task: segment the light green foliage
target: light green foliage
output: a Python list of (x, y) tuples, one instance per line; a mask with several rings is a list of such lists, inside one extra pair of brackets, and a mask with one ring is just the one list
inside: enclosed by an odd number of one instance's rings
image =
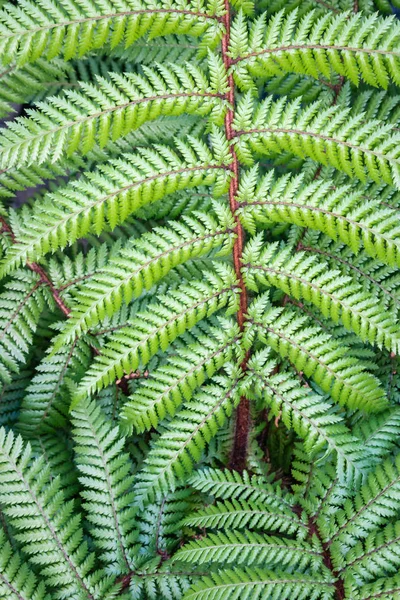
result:
[(117, 74), (113, 75), (110, 81), (99, 77), (97, 85), (82, 83), (82, 94), (76, 91), (66, 90), (63, 96), (53, 96), (49, 101), (38, 103), (40, 110), (32, 111), (29, 119), (23, 118), (11, 123), (0, 144), (1, 164), (3, 168), (49, 162), (54, 164), (63, 154), (72, 155), (78, 148), (83, 155), (92, 150), (96, 142), (103, 148), (109, 139), (116, 140), (148, 121), (164, 115), (195, 114), (207, 114), (211, 112), (217, 122), (222, 120), (223, 106), (219, 92), (225, 90), (215, 89), (209, 85), (204, 73), (197, 68), (188, 65), (186, 69), (175, 67), (159, 67), (158, 71), (143, 67), (146, 75), (136, 75), (124, 76)]
[(230, 371), (230, 378), (220, 376), (193, 397), (191, 401), (177, 414), (176, 418), (168, 429), (162, 433), (148, 455), (136, 486), (136, 501), (141, 507), (146, 501), (154, 499), (164, 489), (175, 489), (178, 481), (191, 473), (194, 467), (195, 462), (199, 461), (206, 445), (216, 433), (219, 427), (223, 426), (227, 417), (231, 415), (240, 398), (238, 388), (238, 378), (237, 373)]
[[(302, 465), (304, 481), (280, 508), (276, 500), (285, 493), (277, 483), (274, 488), (269, 484), (246, 474), (233, 476), (228, 472), (204, 470), (190, 480), (197, 489), (206, 490), (216, 498), (226, 498), (228, 489), (230, 501), (217, 502), (185, 519), (186, 523), (197, 528), (209, 528), (207, 535), (186, 544), (176, 555), (176, 559), (192, 563), (212, 563), (219, 569), (195, 584), (184, 597), (204, 599), (228, 598), (227, 586), (232, 586), (230, 594), (242, 583), (240, 594), (251, 599), (257, 586), (261, 587), (257, 597), (303, 598), (335, 598), (335, 593), (340, 589), (344, 599), (381, 597), (389, 598), (397, 581), (398, 559), (398, 523), (390, 521), (399, 513), (398, 476), (398, 459), (381, 462), (369, 475), (365, 485), (360, 484), (356, 493), (340, 484), (335, 478), (332, 460), (322, 462), (316, 474), (311, 463)], [(294, 531), (276, 527), (274, 520), (283, 524), (289, 515), (302, 535), (290, 536)], [(280, 538), (265, 534), (266, 531), (280, 531)], [(390, 590), (387, 595), (371, 595), (385, 589)], [(303, 451), (299, 449), (296, 459), (303, 461)], [(269, 521), (259, 513), (269, 514)], [(248, 511), (244, 519), (243, 505)], [(287, 571), (282, 571), (286, 562), (288, 566)], [(297, 564), (295, 574), (290, 571)], [(268, 589), (275, 585), (274, 593)]]
[(349, 79), (354, 85), (359, 85), (361, 79), (371, 86), (387, 88), (391, 80), (399, 85), (400, 51), (400, 26), (394, 16), (384, 19), (376, 14), (366, 17), (359, 13), (354, 15), (325, 13), (324, 17), (317, 18), (317, 14), (311, 11), (299, 21), (296, 10), (285, 16), (285, 10), (281, 11), (265, 22), (265, 13), (253, 22), (248, 30), (246, 21), (239, 15), (232, 25), (231, 45), (230, 49), (235, 65), (233, 72), (239, 85), (247, 87), (248, 73), (253, 77), (267, 77), (285, 72), (299, 73), (317, 78), (324, 77), (330, 79), (332, 70)]
[[(164, 497), (141, 514), (132, 505), (134, 495), (132, 470), (133, 463), (125, 448), (125, 440), (94, 403), (84, 403), (72, 414), (74, 458), (61, 439), (57, 441), (54, 436), (44, 436), (35, 440), (32, 448), (19, 437), (0, 429), (1, 520), (4, 527), (0, 531), (0, 591), (4, 600), (54, 600), (61, 597), (79, 600), (144, 599), (153, 593), (164, 594), (166, 598), (179, 600), (196, 575), (196, 568), (184, 573), (182, 565), (166, 558), (160, 561), (159, 549), (174, 553), (182, 534), (181, 520), (194, 508), (196, 500), (189, 490), (180, 490)], [(124, 577), (128, 577), (128, 585), (121, 586)], [(88, 550), (94, 546), (96, 554)]]
[(400, 0), (16, 0), (0, 3), (0, 425), (0, 600), (226, 600), (362, 600), (399, 597), (399, 531), (400, 275), (400, 45)]
[[(48, 586), (53, 589), (54, 598), (72, 597), (81, 598), (112, 597), (112, 581), (100, 572), (93, 570), (93, 557), (87, 551), (87, 545), (83, 540), (83, 533), (80, 527), (80, 517), (74, 513), (73, 501), (65, 502), (59, 478), (51, 479), (49, 467), (45, 465), (43, 457), (30, 463), (30, 446), (24, 447), (21, 438), (7, 433), (2, 429), (0, 433), (0, 471), (1, 491), (0, 500), (5, 512), (16, 532), (16, 538), (34, 565), (38, 565)], [(14, 501), (19, 498), (17, 507)]]
[(45, 308), (46, 302), (51, 303), (51, 297), (36, 274), (23, 272), (25, 273), (16, 273), (16, 277), (4, 286), (4, 290), (0, 296), (0, 344), (1, 352), (0, 375), (0, 382), (3, 384), (12, 382), (12, 373), (18, 372), (20, 364), (24, 362), (31, 346), (33, 337), (40, 315)]

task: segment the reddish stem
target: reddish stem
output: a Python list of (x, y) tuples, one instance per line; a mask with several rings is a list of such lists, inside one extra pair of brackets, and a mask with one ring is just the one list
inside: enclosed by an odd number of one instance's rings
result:
[(335, 592), (335, 600), (344, 600), (346, 596), (344, 584), (343, 580), (338, 577), (338, 574), (334, 567), (329, 549), (329, 545), (322, 541), (319, 531), (314, 519), (310, 518), (308, 525), (309, 531), (311, 538), (315, 535), (321, 543), (322, 549), (323, 550), (322, 555), (324, 565), (330, 570), (332, 574), (335, 578), (334, 584)]
[[(240, 290), (239, 310), (237, 312), (237, 320), (240, 330), (243, 331), (246, 317), (248, 303), (247, 292), (242, 273), (242, 258), (244, 242), (244, 232), (243, 227), (237, 215), (238, 203), (236, 198), (239, 185), (239, 163), (235, 148), (231, 144), (230, 149), (232, 157), (231, 168), (233, 175), (230, 182), (229, 193), (229, 200), (230, 208), (235, 220), (235, 228), (236, 238), (233, 249), (233, 263)], [(236, 414), (235, 434), (232, 453), (230, 461), (230, 467), (241, 472), (246, 466), (247, 453), (250, 423), (250, 404), (248, 398), (242, 397), (238, 406)], [(228, 77), (228, 91), (225, 97), (231, 106), (227, 111), (225, 118), (225, 131), (228, 141), (232, 140), (234, 136), (233, 128), (235, 97), (234, 76), (230, 73)], [(225, 0), (225, 14), (223, 18), (225, 33), (222, 39), (222, 56), (225, 68), (228, 74), (231, 64), (231, 60), (228, 53), (230, 38), (230, 9), (229, 0)], [(247, 366), (248, 352), (240, 366), (244, 371)]]
[[(51, 281), (49, 277), (45, 271), (41, 266), (36, 263), (27, 262), (26, 264), (29, 269), (34, 272), (38, 274), (42, 283), (48, 286), (55, 302), (65, 316), (69, 316), (71, 311), (64, 303), (61, 297), (59, 292)], [(16, 239), (15, 235), (10, 226), (3, 217), (0, 216), (1, 229), (0, 232), (4, 232), (8, 233), (13, 244), (16, 243)]]

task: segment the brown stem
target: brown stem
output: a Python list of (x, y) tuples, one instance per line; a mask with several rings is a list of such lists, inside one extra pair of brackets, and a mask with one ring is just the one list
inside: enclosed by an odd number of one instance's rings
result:
[[(49, 277), (45, 271), (41, 266), (36, 263), (27, 262), (26, 264), (29, 269), (34, 272), (38, 274), (42, 283), (48, 286), (55, 302), (65, 316), (69, 316), (71, 311), (65, 304), (62, 299), (59, 292), (51, 281)], [(0, 232), (7, 232), (10, 236), (12, 243), (16, 243), (15, 235), (10, 226), (2, 216), (0, 216), (0, 222), (2, 226)]]
[(149, 373), (147, 370), (142, 373), (138, 370), (129, 374), (125, 374), (122, 378), (118, 379), (116, 382), (117, 387), (125, 394), (123, 395), (129, 396), (130, 393), (128, 385), (128, 381), (134, 379), (147, 378), (149, 377)]
[[(239, 308), (237, 312), (237, 320), (240, 330), (243, 331), (247, 312), (247, 293), (242, 273), (242, 258), (244, 242), (244, 230), (237, 214), (238, 205), (236, 197), (239, 185), (239, 163), (235, 148), (231, 144), (230, 149), (232, 158), (231, 167), (233, 174), (230, 182), (229, 193), (229, 202), (231, 211), (234, 216), (236, 238), (233, 250), (233, 263), (240, 290)], [(230, 467), (241, 472), (246, 466), (247, 452), (250, 424), (250, 404), (248, 398), (242, 397), (236, 412), (235, 435), (230, 463)], [(228, 90), (226, 98), (230, 105), (225, 116), (225, 131), (228, 141), (232, 140), (234, 136), (233, 128), (235, 97), (235, 89), (233, 75), (229, 71), (231, 64), (231, 59), (228, 54), (230, 39), (230, 22), (231, 18), (229, 0), (225, 0), (225, 14), (223, 18), (225, 33), (222, 39), (222, 56), (225, 68), (228, 74)], [(241, 365), (242, 370), (246, 370), (248, 358), (248, 352)]]
[(314, 519), (312, 518), (308, 521), (309, 532), (311, 537), (316, 536), (320, 542), (322, 547), (322, 556), (323, 562), (325, 566), (332, 574), (335, 578), (333, 585), (335, 589), (335, 600), (345, 600), (346, 596), (345, 590), (344, 583), (342, 579), (338, 577), (338, 573), (334, 567), (329, 549), (329, 545), (322, 541), (318, 528)]

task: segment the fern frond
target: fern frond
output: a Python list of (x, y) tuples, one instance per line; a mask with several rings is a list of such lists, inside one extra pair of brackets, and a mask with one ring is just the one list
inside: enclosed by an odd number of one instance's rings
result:
[[(332, 186), (330, 181), (315, 181), (307, 185), (303, 185), (301, 176), (292, 178), (283, 177), (273, 181), (270, 173), (249, 189), (248, 180), (243, 176), (239, 204), (243, 223), (252, 228), (258, 223), (289, 223), (318, 230), (335, 240), (339, 239), (357, 255), (362, 247), (368, 255), (392, 266), (400, 266), (400, 231), (397, 212), (381, 204), (381, 198), (369, 199), (362, 187), (355, 188), (350, 185)], [(253, 176), (253, 182), (257, 181)]]
[(220, 217), (218, 221), (211, 216), (199, 214), (196, 218), (185, 217), (179, 222), (171, 222), (168, 227), (154, 229), (152, 233), (142, 236), (140, 240), (134, 240), (121, 249), (120, 253), (114, 257), (104, 269), (76, 294), (76, 300), (73, 306), (70, 318), (56, 344), (56, 349), (100, 322), (106, 315), (110, 316), (118, 310), (123, 303), (128, 304), (133, 297), (139, 297), (144, 289), (149, 289), (176, 266), (205, 255), (215, 248), (219, 248), (221, 253), (228, 253), (234, 240), (234, 224), (231, 216), (225, 209), (220, 211)]
[(328, 262), (331, 268), (335, 269), (340, 268), (341, 271), (350, 276), (367, 290), (378, 298), (379, 302), (384, 304), (389, 310), (397, 311), (400, 306), (400, 298), (397, 290), (398, 286), (399, 274), (397, 268), (382, 264), (379, 260), (370, 258), (363, 250), (356, 257), (350, 249), (339, 242), (335, 243), (328, 238), (314, 232), (305, 234), (299, 245), (299, 249), (303, 250), (304, 252), (321, 256)]
[(241, 160), (248, 164), (253, 163), (253, 153), (270, 156), (276, 153), (289, 152), (302, 158), (310, 158), (323, 165), (330, 165), (352, 177), (359, 178), (363, 183), (369, 178), (379, 183), (384, 182), (400, 189), (400, 155), (399, 146), (400, 134), (394, 130), (392, 125), (375, 120), (365, 121), (363, 114), (352, 115), (351, 110), (335, 105), (327, 109), (318, 101), (301, 110), (301, 99), (297, 99), (292, 102), (286, 102), (285, 97), (274, 102), (271, 96), (259, 104), (253, 117), (253, 99), (247, 95), (238, 106), (234, 124), (236, 132), (234, 139), (236, 150)]
[(288, 308), (273, 307), (270, 303), (268, 294), (266, 297), (261, 296), (249, 307), (248, 330), (247, 337), (251, 338), (256, 334), (260, 341), (272, 348), (283, 358), (288, 358), (298, 371), (315, 380), (318, 385), (336, 401), (349, 407), (372, 412), (379, 412), (387, 407), (387, 399), (378, 379), (366, 371), (361, 361), (351, 355), (350, 349), (316, 326), (311, 326), (309, 318)]
[(29, 90), (30, 97), (34, 98), (38, 92), (43, 92), (51, 81), (65, 79), (69, 70), (69, 66), (60, 60), (49, 61), (41, 59), (34, 65), (27, 65), (25, 68), (19, 69), (14, 66), (7, 67), (2, 68), (0, 74), (1, 83), (0, 92), (0, 117), (5, 117), (14, 111), (13, 104), (25, 103), (27, 99), (27, 90)]
[(227, 565), (234, 562), (238, 565), (262, 565), (268, 568), (289, 566), (301, 571), (308, 568), (312, 571), (324, 571), (320, 548), (316, 542), (313, 546), (306, 543), (258, 533), (249, 531), (234, 531), (230, 530), (225, 533), (211, 533), (202, 539), (189, 542), (175, 554), (177, 560), (201, 564), (212, 562)]
[(321, 260), (314, 256), (307, 256), (302, 251), (297, 252), (291, 257), (287, 249), (278, 252), (275, 244), (260, 249), (261, 238), (256, 237), (249, 244), (243, 255), (243, 261), (246, 268), (245, 277), (248, 285), (254, 289), (256, 279), (265, 285), (276, 287), (297, 300), (304, 299), (317, 307), (324, 316), (336, 323), (340, 320), (346, 329), (354, 331), (362, 340), (397, 353), (399, 348), (398, 328), (392, 316), (388, 314), (383, 305), (379, 304), (374, 297), (367, 294), (360, 285), (337, 270), (332, 270)]
[(263, 600), (271, 600), (275, 598), (291, 600), (332, 600), (334, 592), (333, 584), (329, 581), (320, 576), (302, 575), (293, 575), (279, 570), (269, 571), (256, 568), (246, 568), (244, 569), (229, 569), (210, 574), (192, 587), (184, 596), (184, 600), (224, 600), (228, 598), (263, 598)]
[(151, 150), (142, 148), (139, 154), (124, 155), (123, 159), (113, 160), (78, 181), (74, 181), (56, 193), (47, 195), (42, 202), (35, 203), (34, 208), (29, 217), (29, 227), (23, 226), (20, 230), (17, 243), (11, 247), (2, 272), (7, 273), (18, 265), (29, 260), (36, 261), (49, 251), (53, 252), (70, 244), (92, 232), (99, 235), (106, 226), (112, 229), (126, 220), (129, 215), (137, 211), (146, 204), (154, 202), (180, 190), (187, 189), (200, 185), (209, 186), (215, 184), (217, 188), (224, 190), (229, 179), (229, 175), (223, 164), (224, 157), (218, 157), (212, 154), (200, 140), (189, 139), (188, 143), (175, 141), (179, 153), (168, 147), (156, 146)]
[(98, 143), (103, 148), (110, 139), (114, 141), (147, 122), (164, 115), (196, 114), (201, 115), (211, 114), (216, 122), (221, 122), (224, 113), (225, 101), (221, 99), (221, 93), (209, 84), (204, 73), (190, 63), (186, 68), (172, 65), (168, 67), (160, 65), (157, 70), (143, 67), (146, 75), (129, 74), (125, 75), (111, 74), (111, 81), (98, 77), (96, 85), (81, 82), (81, 91), (66, 90), (64, 96), (53, 96), (49, 101), (37, 103), (39, 110), (29, 110), (29, 118), (23, 117), (10, 122), (7, 130), (3, 128), (0, 146), (0, 164), (2, 168), (59, 161), (60, 157), (78, 152), (85, 155)]
[(99, 551), (101, 561), (108, 572), (120, 575), (131, 571), (133, 563), (132, 550), (134, 538), (135, 510), (132, 506), (134, 499), (132, 488), (133, 478), (130, 474), (131, 464), (127, 453), (123, 452), (125, 439), (119, 435), (118, 427), (112, 428), (94, 402), (86, 402), (74, 410), (72, 421), (77, 465), (81, 475), (79, 479), (83, 487), (81, 494), (84, 501), (83, 507), (86, 511), (95, 545)]
[[(0, 429), (0, 502), (9, 521), (17, 532), (15, 536), (32, 563), (37, 565), (54, 598), (79, 597), (89, 600), (100, 597), (112, 599), (116, 589), (112, 580), (99, 571), (93, 571), (94, 556), (87, 553), (87, 544), (83, 542), (79, 515), (74, 515), (74, 501), (65, 502), (62, 491), (59, 478), (51, 479), (49, 469), (41, 458), (31, 462), (31, 453), (29, 445), (24, 446), (21, 438)], [(18, 497), (18, 505), (15, 504)]]
[(205, 282), (193, 281), (158, 298), (158, 302), (148, 306), (145, 312), (139, 312), (128, 325), (111, 335), (107, 345), (103, 347), (101, 355), (96, 359), (88, 372), (81, 382), (75, 401), (109, 384), (116, 379), (135, 371), (140, 365), (144, 366), (159, 349), (165, 351), (174, 340), (201, 320), (211, 315), (226, 305), (232, 310), (235, 309), (239, 290), (234, 274), (229, 269), (220, 276), (210, 273), (203, 273)]
[(354, 499), (345, 503), (344, 509), (336, 512), (334, 521), (329, 524), (324, 524), (323, 531), (324, 537), (329, 546), (349, 541), (366, 539), (369, 533), (380, 525), (384, 525), (389, 518), (395, 518), (398, 513), (400, 505), (400, 454), (394, 460), (388, 459), (378, 465), (374, 471), (369, 474), (365, 483), (357, 494)]
[(22, 556), (13, 549), (3, 530), (0, 528), (0, 591), (1, 597), (5, 600), (51, 600), (51, 595), (47, 592), (43, 582), (38, 583), (37, 578), (26, 562), (23, 562)]
[[(62, 480), (63, 495), (66, 500), (76, 498), (79, 494), (80, 486), (76, 469), (73, 459), (72, 445), (69, 432), (64, 430), (52, 430), (51, 432), (41, 433), (35, 437), (31, 436), (29, 440), (32, 450), (32, 456), (35, 458), (42, 458), (45, 464), (49, 469), (52, 478), (58, 477)], [(19, 428), (17, 424), (16, 430)]]
[(364, 542), (358, 542), (355, 547), (350, 549), (344, 558), (341, 570), (345, 577), (347, 574), (356, 575), (366, 582), (373, 580), (379, 577), (384, 573), (388, 576), (397, 574), (399, 567), (400, 533), (400, 523), (396, 522), (386, 526), (382, 531), (370, 533)]
[(0, 426), (8, 427), (15, 424), (18, 418), (21, 403), (24, 396), (25, 389), (29, 384), (32, 374), (30, 370), (24, 370), (17, 374), (13, 374), (11, 383), (3, 385), (0, 395)]
[(263, 531), (276, 532), (282, 534), (293, 535), (299, 540), (304, 539), (307, 534), (307, 525), (292, 511), (278, 511), (276, 507), (267, 506), (261, 502), (253, 501), (240, 501), (233, 499), (231, 501), (219, 502), (204, 509), (185, 519), (184, 524), (192, 527), (201, 528), (223, 529), (227, 528), (236, 530), (245, 528), (258, 529)]
[(87, 343), (83, 340), (76, 340), (70, 344), (63, 347), (52, 356), (46, 356), (39, 364), (22, 401), (22, 408), (18, 426), (25, 439), (30, 439), (40, 432), (47, 431), (53, 432), (54, 428), (66, 427), (68, 420), (67, 416), (70, 402), (70, 396), (68, 388), (70, 381), (76, 380), (84, 374), (90, 364), (91, 352)]
[(394, 407), (380, 414), (371, 416), (367, 419), (361, 420), (353, 429), (353, 434), (361, 439), (364, 445), (368, 450), (368, 463), (371, 468), (378, 462), (386, 458), (393, 449), (397, 442), (398, 437), (400, 434), (400, 408)]
[(359, 595), (360, 600), (373, 600), (377, 599), (382, 600), (393, 600), (400, 592), (400, 575), (397, 574), (392, 577), (385, 577), (380, 579), (372, 584), (367, 584), (361, 587), (357, 592)]
[(316, 78), (325, 77), (329, 81), (333, 72), (349, 79), (357, 87), (361, 79), (372, 86), (387, 88), (390, 82), (400, 85), (400, 26), (394, 16), (385, 18), (376, 14), (365, 16), (360, 13), (352, 15), (348, 13), (328, 14), (317, 20), (315, 12), (311, 11), (299, 21), (295, 11), (287, 15), (282, 10), (265, 24), (265, 15), (261, 15), (247, 30), (246, 24), (239, 15), (233, 23), (230, 51), (235, 66), (233, 71), (237, 84), (246, 89), (249, 74), (253, 77), (267, 78), (283, 72), (304, 74)]
[(35, 331), (37, 327), (40, 316), (46, 305), (51, 305), (51, 297), (40, 278), (35, 273), (18, 272), (12, 280), (6, 284), (3, 292), (0, 297), (0, 381), (4, 383), (10, 383), (12, 374), (18, 372), (20, 364), (24, 362), (30, 349)]
[(136, 497), (136, 503), (141, 506), (155, 498), (159, 494), (176, 488), (177, 481), (185, 478), (193, 472), (194, 465), (200, 458), (205, 447), (230, 415), (240, 398), (239, 379), (238, 374), (234, 370), (230, 377), (215, 377), (210, 384), (197, 393), (189, 403), (181, 410), (165, 432), (157, 440), (148, 455), (135, 487)]
[(211, 377), (227, 362), (231, 360), (240, 336), (238, 327), (231, 322), (224, 322), (220, 320), (220, 326), (222, 330), (214, 328), (198, 339), (195, 344), (186, 347), (159, 369), (153, 370), (150, 379), (142, 380), (127, 404), (123, 408), (121, 417), (134, 426), (137, 431), (141, 432), (157, 426), (160, 420), (164, 419), (166, 415), (173, 416), (183, 401), (189, 401), (192, 397), (195, 390), (202, 385), (207, 378)]
[(255, 392), (260, 395), (270, 410), (270, 414), (281, 418), (288, 429), (293, 429), (304, 441), (305, 447), (308, 452), (316, 452), (326, 445), (337, 455), (337, 469), (339, 478), (344, 480), (359, 477), (364, 468), (364, 457), (361, 445), (355, 437), (351, 435), (342, 418), (333, 412), (331, 406), (320, 396), (303, 387), (300, 382), (288, 373), (283, 372), (272, 374), (275, 365), (273, 361), (265, 362), (265, 353), (255, 354), (249, 361), (248, 370), (249, 385), (254, 386)]
[(6, 64), (14, 60), (21, 64), (34, 61), (45, 55), (48, 59), (62, 55), (65, 61), (110, 44), (112, 48), (122, 43), (128, 46), (148, 33), (153, 37), (170, 34), (182, 34), (198, 36), (205, 32), (209, 24), (216, 24), (213, 28), (213, 33), (218, 35), (218, 24), (212, 4), (193, 1), (183, 2), (177, 0), (167, 5), (162, 1), (150, 7), (147, 2), (128, 0), (119, 1), (117, 5), (108, 2), (95, 5), (91, 0), (82, 0), (78, 6), (64, 3), (60, 6), (54, 0), (35, 2), (31, 0), (24, 0), (23, 5), (18, 7), (8, 3), (0, 14), (1, 33), (0, 58)]
[(190, 482), (197, 490), (226, 500), (235, 499), (241, 501), (258, 502), (271, 509), (275, 509), (279, 508), (280, 512), (292, 515), (293, 498), (289, 494), (285, 493), (281, 486), (270, 482), (263, 477), (255, 475), (250, 475), (246, 470), (241, 474), (235, 471), (211, 469), (213, 468), (208, 468), (197, 472), (191, 477)]

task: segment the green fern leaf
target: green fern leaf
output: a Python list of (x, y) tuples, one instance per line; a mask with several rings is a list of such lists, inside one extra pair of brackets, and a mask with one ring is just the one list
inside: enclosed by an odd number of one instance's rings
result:
[(83, 507), (86, 510), (95, 544), (99, 551), (101, 559), (107, 571), (119, 575), (130, 572), (133, 567), (132, 547), (135, 512), (132, 506), (134, 499), (131, 487), (133, 479), (130, 473), (131, 466), (128, 454), (123, 452), (125, 439), (119, 436), (118, 428), (112, 428), (94, 403), (83, 403), (73, 413), (73, 436), (76, 443), (75, 449), (78, 468), (81, 474), (80, 481), (83, 487), (81, 494), (84, 500)]
[[(30, 463), (30, 445), (24, 447), (22, 439), (0, 429), (0, 503), (4, 508), (4, 512), (17, 532), (15, 538), (21, 542), (24, 553), (29, 555), (31, 562), (38, 566), (55, 598), (75, 597), (90, 600), (97, 598), (113, 598), (116, 589), (112, 580), (100, 572), (93, 571), (94, 556), (88, 556), (87, 546), (83, 541), (83, 533), (80, 527), (79, 516), (74, 515), (73, 501), (65, 503), (59, 479), (51, 479), (49, 469), (41, 458)], [(19, 497), (18, 507), (14, 504)]]

